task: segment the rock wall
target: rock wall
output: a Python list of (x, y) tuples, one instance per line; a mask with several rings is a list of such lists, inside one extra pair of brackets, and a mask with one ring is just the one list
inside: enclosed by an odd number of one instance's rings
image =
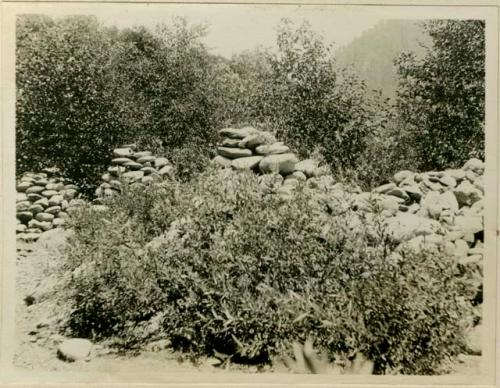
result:
[(135, 144), (127, 144), (113, 150), (113, 155), (116, 157), (111, 161), (111, 165), (105, 173), (101, 176), (103, 182), (96, 190), (95, 194), (97, 199), (93, 202), (101, 203), (104, 198), (113, 196), (119, 194), (122, 190), (124, 182), (132, 186), (145, 185), (161, 181), (165, 178), (173, 175), (174, 168), (167, 158), (153, 156), (150, 151), (137, 151)]
[(30, 172), (23, 174), (16, 184), (17, 195), (16, 196), (16, 230), (17, 238), (28, 241), (38, 240), (40, 233), (64, 225), (68, 209), (77, 202), (78, 191), (78, 187), (59, 175), (56, 170), (47, 170), (47, 172), (35, 173)]

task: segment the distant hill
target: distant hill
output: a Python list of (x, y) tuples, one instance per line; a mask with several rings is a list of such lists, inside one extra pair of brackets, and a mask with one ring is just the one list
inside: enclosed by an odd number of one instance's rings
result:
[(387, 20), (376, 25), (367, 31), (347, 45), (339, 48), (334, 52), (338, 64), (342, 67), (346, 67), (352, 65), (360, 77), (365, 80), (369, 89), (381, 89), (384, 95), (393, 98), (397, 87), (397, 73), (393, 61), (401, 52), (412, 51), (418, 56), (424, 56), (425, 50), (420, 44), (431, 45), (431, 40), (418, 21), (404, 20)]

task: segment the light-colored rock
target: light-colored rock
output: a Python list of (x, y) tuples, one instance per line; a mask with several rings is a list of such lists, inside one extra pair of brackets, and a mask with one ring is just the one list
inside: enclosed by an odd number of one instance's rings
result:
[(159, 175), (163, 177), (166, 176), (173, 176), (174, 174), (174, 167), (170, 165), (169, 165), (162, 167), (158, 172)]
[(35, 215), (36, 214), (44, 211), (44, 207), (38, 204), (32, 204), (28, 209), (28, 211)]
[(480, 191), (484, 196), (484, 180), (483, 176), (480, 176), (474, 181), (473, 186)]
[(60, 227), (66, 224), (66, 220), (62, 218), (55, 218), (52, 222), (53, 226), (56, 227)]
[(78, 193), (77, 190), (73, 189), (65, 189), (60, 192), (66, 200), (70, 200), (75, 199)]
[(253, 149), (260, 145), (267, 144), (272, 144), (276, 142), (276, 139), (273, 134), (267, 132), (261, 131), (261, 132), (247, 136), (239, 142), (238, 146), (241, 148), (248, 148)]
[(150, 163), (154, 163), (156, 159), (157, 158), (151, 155), (146, 155), (141, 157), (136, 160), (138, 164), (139, 163), (143, 164)]
[(418, 236), (425, 236), (433, 234), (442, 234), (443, 230), (439, 222), (425, 218), (409, 213), (399, 213), (394, 217), (386, 219), (385, 223), (387, 227), (386, 231), (390, 235), (397, 241), (402, 241), (409, 240)]
[(316, 161), (312, 159), (306, 159), (295, 164), (295, 171), (301, 172), (305, 174), (307, 176), (305, 177), (310, 177), (314, 176), (316, 168), (318, 168), (319, 163)]
[(39, 212), (41, 213), (37, 213), (35, 217), (37, 221), (44, 222), (50, 222), (54, 219), (54, 215), (49, 213), (43, 212)]
[(447, 174), (439, 178), (439, 182), (445, 186), (449, 188), (453, 188), (456, 187), (457, 183), (457, 182), (454, 178)]
[(469, 249), (467, 242), (462, 239), (456, 239), (454, 243), (455, 247), (454, 251), (454, 255), (458, 257), (466, 257)]
[(269, 155), (265, 157), (261, 160), (259, 164), (259, 168), (262, 173), (279, 173), (283, 175), (289, 174), (293, 172), (298, 161), (297, 157), (292, 152), (287, 154), (281, 154)]
[(144, 172), (142, 171), (130, 171), (123, 174), (122, 177), (124, 179), (136, 182), (140, 181), (144, 175)]
[(456, 197), (458, 203), (460, 207), (465, 206), (470, 206), (481, 199), (482, 195), (481, 191), (476, 188), (468, 181), (464, 179), (453, 191)]
[(43, 186), (32, 186), (28, 188), (25, 191), (26, 194), (34, 193), (37, 194), (41, 194), (44, 190), (45, 192), (45, 187)]
[[(128, 170), (123, 166), (110, 166), (107, 171), (113, 176), (118, 176), (121, 174), (125, 173)], [(142, 166), (141, 167), (142, 169)]]
[(145, 175), (149, 175), (158, 171), (153, 167), (144, 167), (139, 171), (143, 171)]
[(31, 205), (31, 202), (27, 200), (25, 201), (23, 201), (16, 203), (16, 211), (19, 212), (25, 211), (29, 209)]
[(167, 158), (163, 157), (158, 157), (160, 158), (156, 158), (154, 162), (154, 167), (157, 169), (161, 168), (170, 164), (169, 160)]
[(420, 189), (417, 185), (408, 186), (410, 185), (401, 187), (407, 194), (411, 199), (417, 202), (420, 202), (423, 195), (421, 190)]
[(107, 173), (104, 173), (101, 177), (101, 179), (105, 182), (109, 182), (112, 178), (111, 174), (110, 174), (106, 172)]
[(465, 179), (465, 171), (461, 169), (447, 169), (449, 170), (445, 170), (444, 173), (453, 178), (458, 183)]
[(438, 219), (443, 209), (439, 192), (431, 191), (424, 197), (420, 204), (421, 206), (421, 210), (426, 213), (429, 217), (434, 219)]
[(130, 148), (116, 148), (118, 149), (114, 149), (113, 154), (115, 157), (120, 158), (125, 158), (129, 157), (133, 155), (133, 150)]
[(64, 184), (60, 182), (58, 183), (50, 183), (46, 185), (46, 189), (49, 190), (60, 191), (64, 189)]
[(277, 142), (270, 145), (263, 145), (256, 147), (255, 151), (257, 154), (266, 156), (269, 155), (282, 154), (289, 153), (290, 151), (289, 147), (285, 145), (281, 142)]
[(133, 153), (132, 157), (137, 160), (145, 156), (152, 156), (152, 152), (150, 151), (140, 151), (142, 152), (137, 152)]
[(441, 194), (440, 193), (439, 201), (441, 205), (442, 209), (448, 209), (454, 214), (459, 211), (459, 206), (455, 196), (451, 191), (447, 191)]
[(415, 173), (411, 171), (407, 170), (405, 170), (403, 171), (397, 172), (393, 177), (394, 182), (399, 185), (401, 183), (406, 180), (413, 180)]
[(218, 147), (218, 154), (222, 156), (230, 159), (234, 159), (239, 158), (252, 156), (252, 151), (248, 149), (233, 148), (223, 147)]
[(408, 201), (410, 198), (406, 191), (405, 190), (398, 187), (397, 187), (387, 191), (385, 194), (391, 196), (397, 197), (403, 199), (404, 201)]
[(29, 193), (31, 194), (27, 194), (27, 199), (31, 202), (35, 202), (39, 200), (40, 199), (45, 198), (42, 195), (33, 193)]
[(27, 227), (26, 225), (22, 224), (17, 224), (16, 227), (16, 233), (24, 233), (26, 231)]
[(232, 160), (228, 158), (226, 158), (220, 155), (216, 155), (212, 160), (213, 163), (218, 166), (228, 168), (226, 167), (230, 167), (231, 165)]
[(305, 181), (307, 180), (307, 176), (301, 171), (294, 171), (292, 174), (292, 176), (296, 178), (299, 181)]
[(17, 192), (24, 192), (33, 185), (32, 182), (26, 181), (22, 181), (18, 183), (16, 187)]
[(255, 168), (263, 158), (263, 156), (250, 156), (252, 157), (248, 157), (240, 158), (232, 160), (231, 166), (235, 169), (239, 170), (250, 169)]
[(472, 171), (476, 174), (481, 175), (484, 173), (484, 169), (485, 167), (484, 162), (476, 158), (472, 158), (466, 162), (462, 168), (465, 171)]
[(243, 139), (246, 137), (250, 135), (255, 134), (261, 132), (257, 129), (249, 126), (240, 129), (230, 128), (225, 128), (218, 131), (221, 136), (225, 136), (229, 138), (236, 139)]
[(57, 348), (57, 356), (61, 359), (65, 361), (70, 362), (78, 361), (86, 359), (90, 354), (92, 347), (92, 343), (88, 339), (76, 338), (64, 340)]
[(54, 190), (46, 190), (41, 193), (44, 197), (49, 198), (51, 197), (59, 194), (59, 192)]
[(227, 138), (222, 141), (221, 146), (224, 147), (235, 148), (239, 148), (239, 145), (241, 141), (240, 139), (231, 139)]
[(23, 241), (30, 242), (36, 241), (39, 239), (40, 235), (39, 233), (29, 232), (31, 233), (26, 232), (28, 233), (21, 233), (16, 236), (16, 238)]
[(24, 193), (16, 193), (16, 202), (18, 202), (27, 201), (28, 199), (27, 195)]
[(129, 170), (139, 170), (144, 167), (141, 163), (138, 163), (134, 161), (132, 161), (124, 164), (123, 167), (124, 167)]
[[(56, 215), (61, 211), (61, 207), (56, 205), (57, 206), (52, 206), (46, 209), (45, 208), (45, 213), (52, 214), (52, 215)], [(41, 214), (40, 212), (39, 214)]]
[(150, 175), (146, 175), (148, 176), (144, 176), (141, 180), (141, 183), (147, 185), (151, 184), (156, 180)]
[(52, 196), (51, 196), (48, 201), (49, 206), (60, 206), (64, 198), (62, 195), (57, 194)]
[(391, 190), (395, 189), (397, 187), (395, 183), (389, 183), (382, 185), (372, 190), (372, 192), (380, 194), (384, 194)]

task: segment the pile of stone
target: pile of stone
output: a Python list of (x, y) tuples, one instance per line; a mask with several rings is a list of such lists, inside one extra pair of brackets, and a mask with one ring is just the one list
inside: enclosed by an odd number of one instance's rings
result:
[(294, 153), (283, 142), (279, 142), (272, 133), (251, 127), (237, 128), (222, 128), (219, 133), (223, 138), (221, 145), (217, 149), (218, 155), (212, 160), (215, 164), (224, 168), (232, 168), (236, 170), (252, 170), (258, 174), (273, 174), (281, 178), (274, 183), (282, 186), (278, 190), (279, 194), (285, 197), (289, 197), (299, 182), (326, 174), (326, 169), (319, 167), (317, 161), (310, 159), (300, 161)]
[(111, 160), (111, 165), (106, 172), (102, 176), (103, 183), (97, 188), (95, 194), (97, 203), (102, 202), (102, 199), (115, 196), (121, 192), (124, 184), (130, 184), (130, 187), (146, 185), (163, 180), (164, 178), (173, 176), (174, 168), (166, 157), (154, 157), (150, 151), (137, 151), (135, 144), (127, 144), (113, 150), (113, 154), (115, 158)]
[(18, 239), (29, 241), (33, 241), (37, 240), (42, 232), (50, 230), (54, 228), (63, 226), (68, 215), (68, 210), (74, 203), (78, 202), (78, 187), (59, 175), (58, 173), (52, 170), (47, 170), (47, 172), (37, 173), (28, 172), (22, 175), (16, 184), (16, 210), (17, 220), (16, 231)]

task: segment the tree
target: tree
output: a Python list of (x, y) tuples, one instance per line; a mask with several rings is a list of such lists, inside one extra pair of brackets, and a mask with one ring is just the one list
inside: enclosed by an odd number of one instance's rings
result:
[(460, 166), (468, 159), (474, 157), (484, 159), (485, 81), (485, 22), (481, 20), (435, 20), (424, 24), (434, 44), (427, 49), (426, 57), (419, 61), (411, 54), (405, 54), (399, 57), (396, 62), (400, 79), (397, 107), (403, 126), (404, 133), (401, 143), (409, 149), (418, 163), (418, 168), (425, 170), (440, 169)]

